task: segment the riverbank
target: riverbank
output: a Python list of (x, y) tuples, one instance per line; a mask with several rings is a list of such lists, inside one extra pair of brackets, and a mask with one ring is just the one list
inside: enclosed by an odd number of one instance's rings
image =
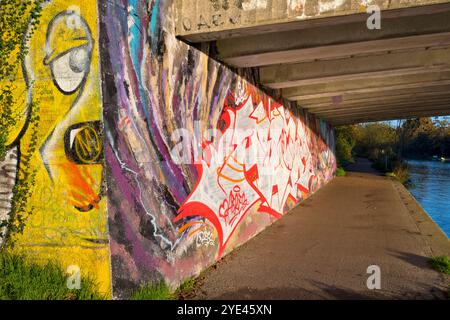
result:
[[(360, 172), (348, 172), (347, 176), (337, 178), (259, 235), (226, 257), (220, 262), (202, 274), (190, 298), (197, 299), (446, 299), (450, 277), (432, 270), (428, 263), (429, 257), (440, 255), (450, 255), (450, 241), (403, 186), (395, 180), (381, 176), (366, 163), (359, 163), (347, 169)], [(377, 265), (381, 270), (381, 290), (369, 290), (366, 285), (367, 267)]]
[(419, 203), (444, 232), (449, 238), (450, 234), (450, 162), (413, 160), (407, 160), (408, 166), (408, 170), (411, 183), (408, 189)]

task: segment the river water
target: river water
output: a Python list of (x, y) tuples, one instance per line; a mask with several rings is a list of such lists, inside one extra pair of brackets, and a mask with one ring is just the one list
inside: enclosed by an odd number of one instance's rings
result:
[(421, 205), (446, 234), (450, 238), (450, 162), (410, 160), (408, 162), (411, 179), (413, 186), (409, 188), (409, 190)]

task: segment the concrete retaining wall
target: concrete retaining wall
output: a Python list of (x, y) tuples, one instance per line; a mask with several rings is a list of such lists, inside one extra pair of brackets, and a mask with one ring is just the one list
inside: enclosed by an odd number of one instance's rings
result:
[(287, 102), (275, 101), (201, 52), (177, 40), (173, 34), (173, 3), (158, 1), (127, 1), (126, 10), (107, 1), (102, 7), (101, 36), (104, 103), (106, 176), (108, 187), (108, 209), (110, 224), (113, 287), (119, 296), (131, 286), (144, 281), (164, 279), (173, 284), (198, 273), (237, 246), (245, 242), (258, 233), (332, 178), (335, 170), (334, 135), (331, 127)]

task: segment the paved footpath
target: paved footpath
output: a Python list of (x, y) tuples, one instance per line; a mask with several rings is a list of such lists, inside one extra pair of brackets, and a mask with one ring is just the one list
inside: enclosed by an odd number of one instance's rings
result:
[[(201, 275), (195, 290), (188, 298), (199, 299), (392, 299), (447, 299), (450, 278), (431, 269), (428, 264), (428, 257), (443, 254), (450, 255), (450, 241), (421, 208), (404, 187), (399, 183), (371, 172), (368, 163), (360, 160), (354, 171), (343, 177), (337, 178), (253, 239), (234, 251)], [(367, 269), (369, 265), (378, 265), (381, 270), (381, 290), (369, 290), (366, 284), (368, 276)]]

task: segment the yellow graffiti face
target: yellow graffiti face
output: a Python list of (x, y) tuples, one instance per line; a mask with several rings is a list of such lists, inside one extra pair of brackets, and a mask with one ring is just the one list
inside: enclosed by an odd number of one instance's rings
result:
[[(64, 10), (50, 13), (49, 21), (41, 21), (41, 26), (46, 26), (45, 33), (35, 32), (30, 42), (31, 51), (27, 58), (25, 67), (31, 87), (31, 97), (39, 109), (40, 118), (40, 128), (37, 139), (40, 159), (52, 183), (65, 185), (61, 195), (66, 197), (67, 203), (82, 211), (88, 211), (97, 205), (100, 199), (101, 167), (100, 161), (101, 155), (100, 125), (98, 124), (101, 110), (98, 83), (98, 65), (96, 48), (90, 27), (78, 8), (72, 5)], [(47, 17), (47, 13), (61, 1), (54, 1), (44, 9), (43, 17)]]
[[(39, 23), (29, 42), (29, 51), (24, 64), (25, 79), (28, 84), (28, 115), (33, 112), (40, 117), (34, 134), (30, 125), (26, 127), (19, 139), (22, 158), (29, 152), (34, 144), (36, 148), (30, 161), (32, 169), (36, 169), (36, 180), (27, 206), (33, 210), (31, 216), (27, 219), (24, 234), (17, 239), (18, 246), (37, 258), (58, 260), (66, 267), (73, 265), (79, 266), (82, 273), (95, 275), (101, 284), (102, 291), (109, 293), (110, 288), (109, 263), (109, 248), (107, 234), (106, 200), (102, 194), (102, 171), (101, 106), (98, 41), (98, 17), (96, 1), (68, 0), (54, 0), (44, 5)], [(21, 159), (20, 166), (24, 166), (25, 162)]]

